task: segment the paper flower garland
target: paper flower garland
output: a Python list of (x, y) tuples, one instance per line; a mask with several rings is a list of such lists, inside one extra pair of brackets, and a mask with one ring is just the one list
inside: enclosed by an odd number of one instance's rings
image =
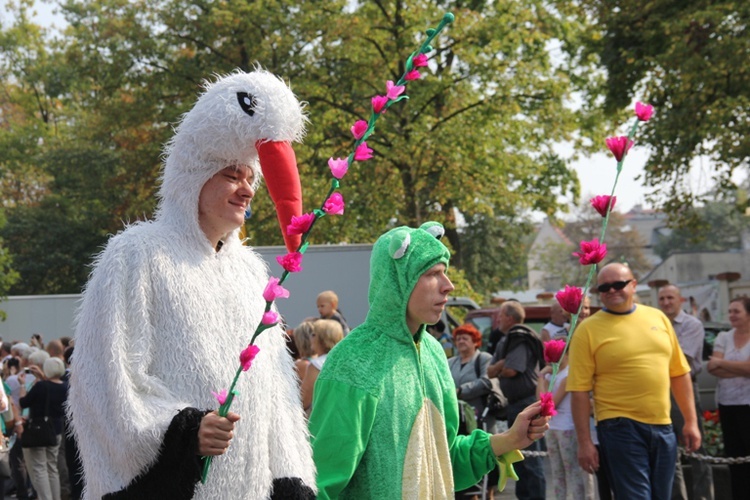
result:
[[(355, 140), (354, 149), (347, 159), (329, 158), (328, 163), (333, 179), (329, 190), (320, 208), (292, 219), (286, 230), (289, 235), (302, 234), (301, 244), (297, 250), (275, 258), (284, 270), (280, 279), (271, 276), (263, 294), (266, 304), (262, 319), (255, 331), (248, 346), (240, 354), (240, 365), (228, 391), (211, 392), (220, 404), (219, 415), (227, 416), (233, 399), (237, 394), (235, 387), (241, 373), (250, 369), (253, 361), (259, 353), (259, 348), (253, 344), (261, 332), (276, 325), (279, 320), (278, 314), (270, 309), (276, 298), (285, 298), (289, 296), (288, 291), (281, 286), (289, 274), (302, 271), (303, 256), (309, 244), (307, 239), (317, 220), (327, 215), (340, 215), (344, 213), (344, 197), (336, 191), (340, 186), (340, 181), (346, 174), (354, 161), (365, 161), (373, 158), (373, 150), (367, 146), (366, 140), (374, 131), (376, 121), (390, 106), (409, 97), (404, 94), (407, 82), (417, 80), (422, 76), (416, 68), (428, 66), (427, 53), (432, 51), (431, 42), (446, 26), (454, 21), (454, 14), (446, 13), (437, 27), (426, 30), (427, 37), (420, 47), (408, 57), (405, 66), (405, 73), (397, 82), (387, 81), (385, 87), (385, 95), (377, 95), (371, 99), (372, 110), (368, 121), (358, 119), (350, 129)], [(213, 457), (203, 457), (204, 462), (201, 481), (205, 484)]]
[[(624, 161), (630, 148), (634, 145), (633, 138), (640, 122), (647, 122), (653, 115), (653, 106), (637, 102), (635, 106), (636, 119), (627, 136), (611, 137), (606, 139), (605, 143), (617, 162), (616, 174), (611, 194), (597, 196), (590, 200), (591, 205), (604, 219), (601, 233), (598, 239), (580, 242), (580, 251), (572, 254), (578, 258), (581, 265), (591, 265), (585, 285), (583, 289), (566, 285), (564, 289), (558, 292), (555, 297), (564, 310), (572, 314), (568, 335), (565, 344), (558, 361), (552, 361), (553, 372), (550, 378), (549, 387), (553, 387), (559, 368), (559, 361), (566, 352), (577, 323), (583, 303), (583, 297), (587, 294), (596, 271), (597, 264), (603, 260), (606, 255), (606, 246), (604, 240), (611, 211), (616, 201), (614, 194)], [(547, 416), (556, 415), (552, 394), (548, 392), (541, 394), (542, 407), (541, 414)], [(545, 358), (547, 353), (545, 344)]]

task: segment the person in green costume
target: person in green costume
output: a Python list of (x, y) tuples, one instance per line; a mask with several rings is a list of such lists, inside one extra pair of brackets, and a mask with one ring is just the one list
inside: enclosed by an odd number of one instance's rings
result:
[(525, 409), (508, 432), (492, 435), (479, 429), (466, 436), (457, 435), (459, 418), (456, 391), (442, 347), (425, 329), (425, 325), (437, 323), (454, 286), (446, 275), (450, 253), (439, 240), (445, 231), (440, 223), (428, 222), (418, 228), (398, 227), (382, 235), (374, 246), (370, 264), (369, 309), (365, 322), (354, 330), (330, 352), (316, 383), (309, 426), (317, 472), (318, 498), (395, 499), (453, 498), (453, 491), (470, 487), (497, 465), (501, 469), (501, 489), (509, 476), (516, 478), (511, 464), (523, 458), (519, 451), (544, 435), (549, 417), (539, 417), (541, 408), (538, 401)]

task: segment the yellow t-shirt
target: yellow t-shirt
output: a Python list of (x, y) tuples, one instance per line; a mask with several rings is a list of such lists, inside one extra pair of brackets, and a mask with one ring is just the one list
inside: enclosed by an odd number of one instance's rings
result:
[(689, 372), (690, 368), (678, 342), (670, 321), (660, 310), (638, 304), (633, 312), (625, 314), (616, 314), (602, 310), (582, 322), (573, 335), (570, 347), (569, 372), (566, 387), (568, 391), (593, 391), (596, 421), (619, 417), (624, 417), (648, 424), (661, 425), (670, 423), (670, 378), (679, 376)]

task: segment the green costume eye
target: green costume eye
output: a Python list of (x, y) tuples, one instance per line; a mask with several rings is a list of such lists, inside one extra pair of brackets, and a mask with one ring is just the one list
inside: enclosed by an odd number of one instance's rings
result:
[(444, 227), (438, 222), (431, 221), (424, 223), (419, 228), (424, 230), (439, 240), (444, 236), (445, 232)]
[(396, 234), (395, 234), (389, 245), (389, 252), (392, 258), (396, 260), (402, 258), (405, 254), (411, 242), (410, 234), (406, 231), (400, 231)]

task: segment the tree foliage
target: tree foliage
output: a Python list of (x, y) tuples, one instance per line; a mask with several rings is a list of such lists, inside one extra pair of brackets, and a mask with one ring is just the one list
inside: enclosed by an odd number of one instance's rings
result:
[(673, 252), (684, 252), (723, 251), (742, 248), (742, 237), (750, 228), (750, 221), (737, 203), (725, 202), (710, 202), (701, 207), (695, 208), (691, 218), (697, 222), (689, 227), (677, 227), (662, 233), (654, 249), (662, 259), (666, 259)]
[(655, 105), (655, 115), (638, 140), (650, 146), (652, 154), (645, 168), (644, 184), (656, 188), (651, 196), (676, 222), (686, 224), (697, 221), (697, 213), (690, 207), (705, 200), (707, 192), (693, 192), (687, 179), (692, 163), (701, 156), (714, 167), (713, 179), (723, 194), (730, 194), (736, 187), (731, 176), (737, 169), (747, 172), (750, 155), (750, 73), (745, 62), (750, 51), (750, 3), (733, 0), (582, 0), (578, 3), (596, 20), (600, 29), (592, 31), (588, 43), (591, 51), (599, 56), (607, 72), (606, 111), (613, 113), (629, 105), (635, 97)]
[[(88, 264), (107, 236), (127, 222), (153, 215), (162, 149), (180, 115), (190, 109), (205, 78), (259, 65), (287, 79), (307, 108), (311, 123), (304, 145), (296, 145), (306, 208), (320, 205), (329, 181), (327, 158), (348, 155), (352, 142), (348, 127), (369, 115), (370, 96), (384, 92), (385, 80), (398, 80), (406, 58), (444, 13), (450, 9), (458, 20), (436, 40), (427, 75), (407, 88), (409, 99), (389, 109), (369, 143), (376, 157), (351, 169), (341, 188), (347, 202), (346, 214), (317, 225), (311, 243), (372, 241), (390, 226), (436, 220), (445, 224), (455, 263), (480, 290), (512, 282), (519, 274), (519, 242), (524, 238), (524, 214), (534, 211), (556, 213), (558, 195), (578, 195), (577, 178), (553, 149), (561, 141), (578, 141), (596, 131), (600, 118), (588, 109), (572, 110), (572, 93), (586, 88), (585, 67), (565, 64), (574, 58), (581, 63), (580, 43), (587, 23), (567, 10), (565, 2), (379, 0), (355, 3), (342, 0), (288, 1), (66, 0), (59, 4), (69, 26), (55, 38), (28, 20), (31, 0), (15, 5), (14, 24), (2, 27), (2, 143), (12, 145), (17, 154), (0, 160), (2, 194), (15, 196), (4, 233), (26, 289), (39, 293), (79, 290), (86, 278)], [(260, 193), (254, 201), (254, 215), (246, 228), (252, 245), (282, 244), (269, 198)], [(54, 247), (56, 252), (43, 258), (41, 249)], [(50, 281), (52, 269), (62, 270)], [(35, 239), (34, 249), (23, 246)]]

